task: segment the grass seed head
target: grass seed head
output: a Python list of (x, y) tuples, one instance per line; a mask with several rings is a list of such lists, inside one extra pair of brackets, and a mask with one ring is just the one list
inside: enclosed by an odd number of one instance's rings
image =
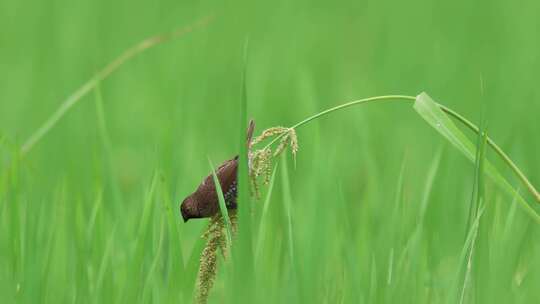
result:
[(255, 145), (263, 141), (268, 138), (284, 133), (288, 131), (288, 128), (287, 128), (279, 126), (277, 127), (273, 127), (265, 130), (257, 137), (251, 142), (251, 145)]
[[(197, 288), (196, 303), (202, 304), (207, 303), (208, 297), (214, 283), (217, 272), (218, 262), (218, 251), (221, 250), (224, 258), (228, 258), (229, 254), (226, 242), (226, 235), (225, 231), (226, 227), (225, 222), (219, 213), (210, 219), (208, 226), (202, 237), (206, 239), (207, 241), (206, 245), (201, 254), (200, 262), (197, 281)], [(235, 210), (231, 210), (229, 213), (233, 235), (236, 234), (237, 228), (237, 214)]]
[(296, 155), (299, 149), (297, 136), (295, 131), (292, 127), (289, 132), (290, 141), (291, 151), (296, 165)]
[[(264, 130), (259, 136), (255, 138), (250, 146), (249, 159), (250, 167), (250, 171), (249, 173), (252, 193), (256, 198), (260, 198), (260, 191), (259, 180), (262, 180), (262, 184), (266, 185), (269, 184), (272, 170), (272, 159), (283, 153), (283, 151), (289, 146), (296, 162), (296, 154), (298, 150), (298, 139), (294, 128), (275, 127)], [(271, 137), (275, 137), (273, 141), (262, 149), (253, 149), (253, 146)], [(273, 152), (272, 150), (272, 144), (279, 140), (279, 144)]]
[(262, 176), (265, 182), (269, 181), (270, 171), (271, 164), (272, 152), (270, 148), (262, 148), (264, 149), (257, 150), (253, 152), (251, 162), (250, 178), (253, 192), (258, 199), (260, 196), (258, 181), (258, 178)]
[(282, 136), (280, 142), (273, 155), (273, 157), (276, 157), (280, 155), (285, 149), (288, 146), (289, 134), (288, 132), (286, 135)]
[(217, 254), (219, 248), (224, 252), (225, 244), (224, 222), (219, 214), (214, 216), (210, 219), (208, 227), (203, 236), (207, 241), (206, 245), (201, 254), (200, 262), (197, 281), (197, 288), (196, 303), (202, 304), (206, 303), (211, 289), (212, 289), (217, 271), (217, 263), (218, 259)]

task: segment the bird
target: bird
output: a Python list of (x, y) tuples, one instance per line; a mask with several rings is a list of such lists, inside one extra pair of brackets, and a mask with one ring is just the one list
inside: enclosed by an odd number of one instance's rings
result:
[[(202, 181), (202, 182), (195, 191), (184, 199), (181, 204), (180, 209), (183, 220), (186, 222), (190, 219), (205, 218), (214, 216), (219, 210), (219, 203), (212, 172)], [(216, 171), (216, 175), (219, 181), (224, 197), (227, 209), (237, 209), (237, 199), (238, 187), (237, 178), (239, 158), (237, 154), (234, 158), (227, 160), (220, 165)], [(254, 120), (250, 120), (247, 132), (247, 145), (249, 150), (255, 126)]]

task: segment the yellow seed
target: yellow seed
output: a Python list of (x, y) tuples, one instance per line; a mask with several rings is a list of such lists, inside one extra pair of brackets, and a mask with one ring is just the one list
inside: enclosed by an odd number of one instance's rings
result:
[(284, 135), (280, 141), (280, 143), (277, 148), (273, 156), (276, 157), (282, 153), (288, 145), (289, 133), (286, 135)]
[(270, 137), (281, 134), (287, 132), (288, 128), (287, 128), (279, 126), (277, 127), (273, 127), (265, 130), (258, 136), (253, 140), (251, 144), (252, 146), (257, 144)]
[(292, 152), (295, 164), (296, 164), (296, 155), (299, 147), (298, 145), (298, 141), (297, 136), (295, 130), (291, 128), (288, 135), (289, 135), (290, 139), (291, 151)]

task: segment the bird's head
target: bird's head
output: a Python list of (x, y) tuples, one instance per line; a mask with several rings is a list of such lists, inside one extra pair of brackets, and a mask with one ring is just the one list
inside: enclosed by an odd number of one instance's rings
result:
[(192, 194), (185, 199), (184, 200), (181, 205), (181, 212), (184, 222), (187, 222), (189, 219), (194, 218), (200, 218), (202, 217), (199, 210), (197, 201)]

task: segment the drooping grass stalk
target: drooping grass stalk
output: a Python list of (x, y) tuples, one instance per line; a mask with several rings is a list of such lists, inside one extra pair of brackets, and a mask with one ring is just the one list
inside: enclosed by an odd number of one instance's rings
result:
[(337, 106), (323, 111), (307, 118), (299, 122), (291, 127), (291, 128), (295, 129), (303, 125), (308, 123), (313, 120), (331, 113), (335, 111), (357, 105), (364, 104), (369, 102), (382, 101), (393, 100), (391, 99), (398, 100), (407, 100), (415, 102), (416, 98), (412, 96), (399, 95), (386, 95), (380, 96), (372, 97), (354, 101)]
[[(378, 96), (353, 101), (340, 105), (333, 107), (318, 113), (307, 118), (288, 128), (293, 129), (297, 129), (297, 128), (321, 117), (336, 111), (350, 107), (376, 101), (398, 100), (402, 100), (414, 102), (416, 98), (412, 96), (400, 95), (386, 95), (382, 96)], [(284, 136), (287, 134), (283, 133), (275, 138), (265, 146), (265, 148), (269, 147), (275, 143)]]
[[(333, 107), (311, 116), (289, 127), (291, 129), (295, 129), (330, 113), (343, 109), (358, 105), (374, 102), (393, 100), (412, 102), (416, 101), (416, 97), (405, 95), (384, 95), (382, 96), (370, 97), (368, 98), (357, 100)], [(512, 170), (533, 196), (538, 204), (540, 202), (540, 194), (536, 188), (532, 184), (517, 166), (503, 150), (489, 137), (487, 137), (487, 143), (497, 154)], [(438, 107), (447, 114), (478, 135), (479, 135), (479, 128), (470, 121), (455, 111), (443, 105), (437, 103)], [(288, 133), (284, 133), (278, 136), (277, 136), (264, 147), (267, 148), (275, 143)]]
[(70, 109), (101, 82), (115, 71), (126, 62), (132, 58), (148, 49), (160, 44), (181, 36), (190, 32), (209, 23), (213, 16), (203, 18), (196, 22), (172, 32), (164, 34), (160, 34), (146, 39), (125, 51), (96, 74), (63, 101), (57, 109), (23, 144), (20, 152), (22, 156), (26, 155), (58, 122), (66, 113)]

